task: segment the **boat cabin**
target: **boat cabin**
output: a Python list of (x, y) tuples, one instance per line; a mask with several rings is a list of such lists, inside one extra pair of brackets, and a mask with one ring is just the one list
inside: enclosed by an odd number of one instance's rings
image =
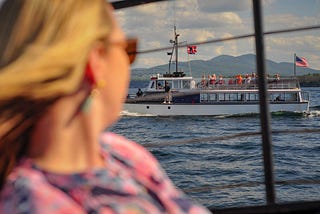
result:
[(189, 90), (195, 88), (195, 79), (194, 81), (192, 77), (170, 77), (160, 76), (159, 74), (156, 76), (152, 76), (147, 89), (146, 91), (149, 92), (159, 92), (164, 91), (164, 88), (166, 83), (169, 84), (171, 90), (174, 91), (178, 91)]

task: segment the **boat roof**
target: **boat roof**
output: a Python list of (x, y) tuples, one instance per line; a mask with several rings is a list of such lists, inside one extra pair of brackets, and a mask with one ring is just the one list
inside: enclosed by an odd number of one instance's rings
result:
[(157, 80), (191, 80), (194, 78), (187, 76), (189, 77), (161, 77), (163, 76), (159, 77), (158, 76)]
[[(202, 93), (216, 93), (214, 92), (221, 93), (231, 93), (229, 92), (239, 93), (254, 92), (258, 93), (259, 90), (257, 89), (235, 89), (237, 88), (229, 89), (219, 89), (219, 88), (217, 89), (201, 90)], [(285, 92), (299, 92), (300, 90), (299, 88), (295, 88), (293, 89), (268, 89), (269, 92), (280, 92), (278, 93)]]

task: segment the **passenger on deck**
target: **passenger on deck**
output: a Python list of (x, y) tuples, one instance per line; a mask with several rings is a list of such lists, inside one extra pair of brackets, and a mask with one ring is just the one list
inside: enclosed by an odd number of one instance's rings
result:
[(196, 88), (196, 84), (195, 80), (191, 80), (190, 85), (191, 90), (192, 89)]
[(139, 88), (137, 94), (136, 92), (137, 97), (139, 97), (143, 95), (143, 93), (141, 89), (142, 88)]
[(171, 103), (171, 89), (169, 84), (166, 80), (165, 85), (165, 87), (164, 88), (166, 93), (167, 93), (165, 97), (164, 103)]
[(280, 75), (279, 74), (275, 74), (274, 77), (274, 79), (268, 82), (273, 83), (277, 83), (280, 79)]
[(231, 77), (228, 82), (229, 85), (233, 85), (234, 83), (234, 81)]
[(165, 92), (169, 92), (171, 88), (170, 87), (169, 83), (167, 82), (165, 82), (165, 88), (164, 86)]
[(201, 83), (201, 87), (204, 88), (207, 86), (207, 81), (205, 77), (205, 75), (203, 75), (202, 78)]
[(216, 81), (216, 75), (214, 74), (211, 76), (209, 76), (209, 81), (210, 85), (214, 85)]
[(251, 75), (251, 81), (252, 83), (256, 83), (256, 79), (257, 79), (256, 73), (253, 72)]
[(251, 80), (251, 76), (248, 74), (246, 74), (245, 77), (245, 82), (246, 84), (250, 84)]
[(242, 76), (240, 74), (236, 76), (236, 83), (238, 84), (242, 84), (242, 80), (243, 80)]
[(219, 84), (220, 85), (224, 84), (223, 76), (221, 75), (219, 75), (219, 79), (215, 84), (215, 85)]

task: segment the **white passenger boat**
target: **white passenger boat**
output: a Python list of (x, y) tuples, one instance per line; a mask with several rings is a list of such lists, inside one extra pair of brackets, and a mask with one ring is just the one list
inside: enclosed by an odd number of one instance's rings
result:
[[(161, 76), (159, 75), (152, 77), (148, 86), (141, 96), (133, 95), (129, 96), (124, 106), (124, 110), (131, 113), (163, 116), (176, 115), (226, 115), (255, 113), (259, 113), (259, 95), (258, 86), (254, 80), (249, 83), (245, 83), (237, 84), (230, 81), (225, 81), (220, 84), (210, 84), (202, 85), (200, 80), (198, 81), (191, 77), (186, 77), (181, 73), (168, 75)], [(301, 90), (298, 80), (295, 78), (282, 78), (279, 80), (269, 79), (268, 88), (270, 108), (270, 112), (309, 112), (309, 97), (308, 93)], [(161, 85), (165, 85), (166, 83), (170, 85), (171, 90), (167, 93)]]
[[(185, 76), (184, 72), (178, 72), (178, 35), (175, 31), (175, 41), (171, 41), (174, 45), (171, 56), (175, 53), (176, 57), (176, 71), (172, 73), (167, 73), (163, 75), (158, 74), (151, 77), (149, 84), (144, 92), (139, 94), (129, 95), (124, 106), (124, 111), (130, 113), (161, 116), (190, 115), (227, 115), (242, 114), (259, 113), (259, 92), (257, 83), (254, 74), (245, 79), (233, 78), (225, 79), (211, 80), (203, 78), (198, 80), (190, 76)], [(301, 90), (300, 85), (297, 78), (281, 78), (277, 77), (268, 79), (268, 91), (270, 107), (270, 112), (309, 112), (309, 97), (308, 93)]]

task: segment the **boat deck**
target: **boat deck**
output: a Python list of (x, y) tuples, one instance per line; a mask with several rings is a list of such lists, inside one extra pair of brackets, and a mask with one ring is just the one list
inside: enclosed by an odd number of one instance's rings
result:
[[(224, 83), (220, 84), (211, 84), (201, 85), (200, 82), (197, 83), (196, 88), (203, 89), (225, 90), (250, 90), (254, 89), (258, 90), (258, 85), (257, 81), (252, 81), (249, 83), (244, 83), (240, 84), (230, 83), (232, 81), (225, 81)], [(288, 78), (284, 79), (276, 80), (272, 79), (268, 79), (267, 89), (296, 89), (300, 88), (300, 86), (298, 80), (294, 78)]]

